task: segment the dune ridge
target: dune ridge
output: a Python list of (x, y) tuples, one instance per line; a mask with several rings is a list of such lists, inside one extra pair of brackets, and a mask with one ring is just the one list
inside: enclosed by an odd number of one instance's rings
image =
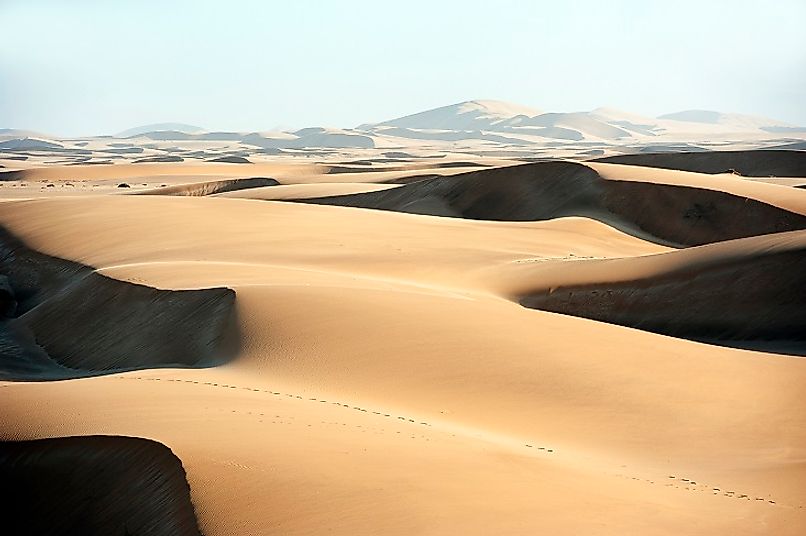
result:
[(525, 221), (544, 220), (567, 216), (582, 216), (594, 218), (638, 237), (673, 246), (691, 246), (749, 236), (806, 228), (806, 217), (752, 198), (737, 196), (725, 191), (640, 181), (623, 181), (606, 179), (588, 165), (572, 162), (539, 162), (501, 168), (489, 169), (418, 181), (388, 190), (322, 198), (298, 199), (299, 202), (370, 208), (420, 214), (500, 221)]
[(527, 307), (598, 320), (677, 337), (739, 347), (751, 347), (774, 352), (806, 354), (806, 230), (741, 239), (634, 259), (580, 260), (575, 267), (574, 275), (552, 276), (546, 271), (530, 275), (529, 280), (541, 282), (536, 287), (520, 291), (517, 301)]
[(196, 182), (182, 185), (168, 186), (146, 191), (136, 193), (136, 195), (167, 195), (190, 196), (205, 196), (237, 191), (254, 188), (259, 188), (280, 185), (278, 181), (272, 178), (258, 177), (252, 178), (241, 178), (226, 180), (222, 180), (203, 182)]
[(237, 346), (233, 291), (226, 288), (212, 288), (200, 290), (165, 290), (113, 279), (79, 263), (47, 256), (30, 249), (8, 232), (0, 227), (0, 274), (3, 278), (3, 299), (5, 318), (0, 319), (0, 377), (7, 379), (58, 379), (111, 371), (164, 366), (209, 366), (226, 361)]
[(713, 174), (734, 172), (746, 177), (806, 177), (806, 151), (764, 149), (760, 150), (729, 150), (694, 152), (672, 152), (617, 155), (591, 160), (597, 162), (623, 164)]

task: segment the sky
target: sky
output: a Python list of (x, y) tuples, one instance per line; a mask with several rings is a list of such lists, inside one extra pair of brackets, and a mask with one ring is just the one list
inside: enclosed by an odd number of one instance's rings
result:
[(583, 111), (605, 106), (651, 116), (688, 109), (704, 109), (764, 116), (806, 126), (806, 0), (743, 1), (737, 0), (484, 1), (418, 0), (396, 1), (204, 1), (0, 0), (0, 128), (23, 128), (60, 136), (112, 134), (134, 126), (162, 122), (183, 122), (214, 130), (250, 131), (309, 126), (355, 127), (466, 100), (495, 98), (548, 111)]

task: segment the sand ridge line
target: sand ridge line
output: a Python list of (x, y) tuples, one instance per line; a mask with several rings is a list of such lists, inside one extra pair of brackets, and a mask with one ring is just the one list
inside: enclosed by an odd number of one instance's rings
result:
[[(94, 268), (94, 272), (123, 281), (141, 283), (161, 290), (182, 290), (224, 286), (223, 282), (211, 285), (183, 287), (162, 287), (149, 280), (137, 277), (127, 276), (120, 277), (107, 273), (117, 270), (144, 267), (175, 266), (184, 264), (194, 266), (224, 266), (257, 267), (340, 277), (355, 281), (366, 281), (399, 286), (394, 291), (443, 296), (463, 300), (474, 300), (478, 297), (506, 299), (487, 292), (476, 291), (463, 287), (453, 287), (416, 281), (416, 280), (382, 276), (366, 273), (330, 269), (326, 270), (292, 264), (207, 260), (165, 260), (124, 263)], [(298, 283), (242, 282), (228, 280), (227, 286), (232, 288), (265, 287), (312, 286), (312, 283)]]
[[(431, 423), (414, 419), (408, 416), (401, 416), (348, 404), (336, 401), (330, 401), (314, 397), (306, 397), (298, 394), (288, 393), (266, 389), (212, 382), (174, 378), (168, 378), (133, 376), (113, 376), (118, 379), (129, 380), (153, 381), (179, 382), (193, 385), (213, 387), (225, 389), (233, 389), (270, 394), (276, 397), (283, 397), (287, 399), (330, 404), (357, 411), (378, 416), (387, 419), (394, 419), (403, 423), (408, 424), (429, 427), (434, 427)], [(541, 446), (536, 446), (531, 443), (524, 443), (522, 446), (549, 454), (555, 453), (557, 449)], [(230, 411), (237, 413), (235, 409)], [(455, 437), (455, 433), (450, 434)]]

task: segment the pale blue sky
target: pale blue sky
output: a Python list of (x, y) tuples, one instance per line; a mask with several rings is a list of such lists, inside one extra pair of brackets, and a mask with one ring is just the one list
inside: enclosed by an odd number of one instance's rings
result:
[(279, 125), (300, 127), (315, 125), (350, 127), (470, 99), (500, 99), (551, 111), (576, 111), (608, 106), (652, 116), (692, 108), (757, 114), (806, 126), (806, 0), (730, 1), (439, 1), (230, 1), (222, 2), (182, 1), (0, 0), (0, 127), (27, 128), (63, 136), (111, 133), (142, 124), (175, 120), (221, 130), (266, 130)]

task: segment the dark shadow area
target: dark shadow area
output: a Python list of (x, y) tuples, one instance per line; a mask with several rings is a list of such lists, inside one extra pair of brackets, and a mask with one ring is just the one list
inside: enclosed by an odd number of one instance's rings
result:
[(418, 175), (414, 175), (396, 178), (383, 181), (379, 181), (379, 183), (384, 184), (406, 184), (440, 177), (442, 175), (436, 174), (420, 174)]
[(245, 178), (204, 182), (164, 187), (146, 191), (138, 192), (134, 195), (162, 195), (185, 196), (204, 196), (233, 191), (270, 186), (275, 186), (281, 184), (273, 178), (257, 177), (252, 178)]
[(146, 157), (134, 160), (133, 163), (162, 163), (183, 162), (184, 160), (182, 157), (174, 155), (156, 156)]
[(621, 155), (595, 159), (594, 162), (621, 164), (688, 171), (712, 174), (734, 172), (747, 177), (806, 177), (806, 152), (802, 151), (761, 149), (761, 150), (679, 152), (650, 153)]
[(425, 170), (436, 169), (461, 168), (467, 167), (472, 168), (486, 168), (491, 167), (487, 164), (468, 161), (458, 161), (444, 162), (420, 166), (388, 166), (370, 167), (379, 160), (366, 160), (362, 161), (357, 161), (332, 164), (328, 164), (327, 174), (354, 173), (371, 172), (396, 171), (410, 171), (415, 172), (421, 169)]
[(0, 322), (0, 380), (51, 380), (80, 377), (127, 370), (163, 367), (206, 367), (221, 364), (236, 355), (239, 340), (234, 291), (227, 288), (214, 288), (199, 290), (163, 290), (109, 278), (82, 264), (44, 255), (29, 248), (4, 229), (0, 227), (0, 309), (4, 312)]
[(0, 171), (0, 181), (15, 181), (24, 179), (24, 172), (21, 170), (9, 170), (7, 171)]
[(4, 533), (9, 535), (154, 536), (201, 536), (184, 469), (178, 457), (166, 445), (146, 439), (116, 436), (81, 436), (23, 441), (0, 441), (0, 493), (4, 497), (0, 504)]
[(226, 155), (206, 160), (209, 162), (224, 163), (247, 164), (253, 163), (246, 158), (241, 156), (231, 155)]
[[(651, 278), (586, 285), (571, 285), (533, 291), (520, 297), (519, 302), (525, 307), (586, 318), (681, 338), (725, 346), (785, 354), (806, 355), (806, 249), (796, 248), (790, 251), (772, 253), (758, 252), (746, 256), (710, 262), (694, 262)], [(612, 272), (619, 273), (614, 262)]]

